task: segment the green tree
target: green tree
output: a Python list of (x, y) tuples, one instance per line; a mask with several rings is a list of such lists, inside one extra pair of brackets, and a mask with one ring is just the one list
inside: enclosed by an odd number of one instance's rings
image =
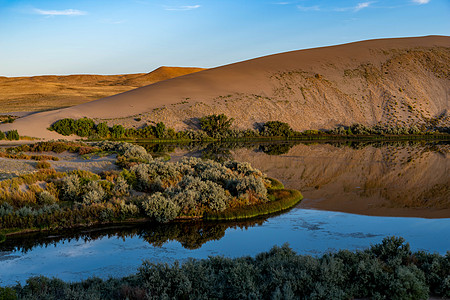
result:
[(123, 137), (125, 133), (125, 128), (121, 125), (117, 125), (116, 123), (111, 129), (111, 136), (114, 138), (121, 138)]
[(263, 126), (262, 131), (261, 129), (261, 134), (268, 136), (290, 136), (293, 134), (293, 130), (291, 128), (288, 123), (283, 122), (279, 121), (267, 121)]
[(11, 130), (7, 132), (6, 136), (8, 140), (19, 140), (19, 135), (17, 130)]
[(229, 130), (234, 120), (233, 118), (229, 118), (224, 114), (219, 114), (221, 115), (212, 114), (214, 115), (205, 116), (199, 119), (200, 123), (201, 129), (208, 133), (208, 135), (212, 136), (216, 134), (221, 134)]
[(159, 122), (155, 127), (154, 132), (155, 130), (155, 136), (158, 138), (163, 138), (165, 136), (166, 128), (164, 123), (163, 122)]
[(5, 134), (3, 133), (5, 132), (0, 131), (0, 140), (2, 140), (6, 138)]
[(96, 128), (97, 134), (101, 137), (107, 137), (109, 134), (110, 133), (109, 128), (106, 123), (107, 122), (101, 122), (103, 123), (99, 123)]

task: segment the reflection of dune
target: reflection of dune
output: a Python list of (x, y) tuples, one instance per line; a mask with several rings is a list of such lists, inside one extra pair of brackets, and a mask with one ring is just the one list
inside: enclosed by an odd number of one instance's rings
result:
[(450, 217), (450, 162), (449, 157), (450, 145), (432, 146), (428, 145), (407, 145), (396, 147), (377, 147), (368, 146), (361, 149), (353, 149), (349, 147), (337, 147), (325, 144), (309, 145), (300, 144), (295, 146), (286, 154), (279, 156), (267, 155), (263, 153), (241, 149), (233, 152), (236, 159), (250, 162), (254, 166), (262, 170), (272, 177), (280, 179), (287, 187), (301, 190), (305, 198), (300, 206), (306, 207), (374, 215), (386, 215), (436, 217)]

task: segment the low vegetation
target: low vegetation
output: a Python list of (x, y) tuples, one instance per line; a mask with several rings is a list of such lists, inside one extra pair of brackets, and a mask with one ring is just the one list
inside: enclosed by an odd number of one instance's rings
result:
[(10, 140), (19, 140), (20, 138), (19, 134), (17, 130), (11, 130), (5, 133), (0, 131), (0, 140), (5, 140), (3, 139)]
[[(295, 203), (291, 200), (274, 204), (289, 196), (274, 193), (271, 189), (273, 181), (268, 180), (259, 170), (252, 168), (250, 164), (233, 161), (218, 162), (196, 158), (184, 158), (178, 162), (168, 162), (161, 159), (154, 159), (143, 147), (126, 143), (102, 141), (88, 145), (83, 143), (63, 142), (44, 142), (10, 148), (7, 152), (23, 155), (18, 151), (52, 151), (56, 152), (69, 151), (81, 154), (106, 152), (117, 156), (116, 164), (121, 167), (120, 171), (105, 172), (99, 175), (87, 171), (77, 170), (70, 172), (56, 172), (46, 160), (39, 161), (36, 165), (36, 172), (0, 182), (0, 216), (1, 232), (6, 233), (12, 230), (62, 228), (143, 218), (158, 222), (167, 222), (177, 218), (201, 218), (221, 212), (237, 214), (246, 211), (240, 217), (251, 217), (280, 210), (280, 206), (286, 209), (302, 199), (297, 194)], [(252, 214), (247, 213), (247, 207), (251, 207)]]
[(98, 278), (92, 278), (79, 282), (66, 282), (55, 278), (51, 279), (43, 276), (29, 278), (26, 284), (0, 288), (0, 298), (5, 299), (368, 299), (426, 299), (431, 295), (447, 298), (450, 297), (450, 253), (444, 256), (437, 254), (430, 254), (422, 251), (412, 252), (409, 245), (401, 238), (387, 237), (379, 244), (373, 245), (369, 249), (353, 251), (343, 250), (317, 257), (298, 255), (287, 245), (273, 247), (270, 251), (261, 253), (253, 257), (229, 258), (219, 256), (173, 264), (144, 262), (136, 274), (121, 278), (112, 278), (105, 280)]
[(370, 127), (360, 124), (354, 124), (350, 126), (341, 126), (331, 130), (306, 130), (302, 132), (294, 131), (289, 124), (279, 121), (268, 121), (261, 125), (258, 129), (236, 130), (231, 128), (234, 120), (223, 114), (213, 114), (199, 119), (200, 130), (188, 130), (176, 132), (174, 129), (166, 127), (164, 123), (160, 122), (155, 125), (149, 125), (139, 129), (129, 128), (125, 128), (121, 125), (115, 125), (109, 128), (105, 122), (96, 125), (92, 119), (82, 118), (77, 120), (69, 119), (63, 119), (56, 122), (49, 128), (63, 135), (68, 135), (75, 134), (81, 137), (89, 137), (93, 139), (144, 139), (195, 140), (199, 141), (218, 140), (249, 139), (263, 139), (272, 138), (295, 139), (351, 138), (381, 136), (379, 137), (402, 136), (420, 136), (434, 134), (449, 134), (449, 128), (438, 128), (421, 126), (420, 128), (415, 125), (409, 127), (403, 126), (375, 125)]

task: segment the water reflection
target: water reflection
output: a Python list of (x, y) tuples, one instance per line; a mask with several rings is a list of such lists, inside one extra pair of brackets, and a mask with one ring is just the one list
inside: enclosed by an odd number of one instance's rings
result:
[(306, 196), (301, 207), (371, 215), (429, 217), (450, 217), (450, 145), (448, 141), (435, 141), (359, 142), (351, 141), (329, 142), (295, 142), (261, 143), (234, 143), (188, 144), (176, 147), (166, 147), (174, 160), (184, 156), (197, 156), (221, 161), (231, 159), (250, 162), (253, 166), (261, 170), (271, 177), (281, 180), (286, 187), (300, 190)]
[(84, 279), (91, 276), (99, 276), (103, 278), (123, 276), (134, 273), (145, 258), (153, 262), (171, 262), (190, 258), (199, 259), (214, 255), (222, 255), (228, 257), (253, 256), (276, 245), (280, 246), (287, 242), (298, 254), (321, 255), (327, 252), (342, 249), (354, 250), (367, 248), (372, 244), (379, 243), (386, 236), (402, 236), (410, 243), (413, 250), (424, 250), (444, 254), (449, 248), (450, 219), (397, 218), (364, 216), (333, 212), (295, 208), (288, 212), (265, 220), (231, 224), (217, 223), (186, 222), (157, 226), (147, 226), (142, 224), (134, 227), (130, 225), (109, 228), (101, 227), (73, 233), (62, 233), (54, 232), (49, 235), (29, 235), (6, 240), (6, 244), (0, 246), (0, 284), (13, 284), (17, 281), (24, 283), (28, 277), (38, 275), (53, 276), (70, 281)]
[(127, 238), (139, 238), (154, 247), (161, 247), (166, 243), (170, 241), (178, 241), (183, 248), (192, 250), (200, 248), (203, 244), (209, 241), (219, 240), (225, 236), (225, 232), (228, 228), (245, 230), (253, 226), (262, 225), (267, 219), (255, 219), (252, 220), (229, 222), (180, 221), (167, 224), (149, 223), (134, 223), (91, 227), (87, 229), (61, 230), (31, 233), (8, 237), (5, 242), (0, 243), (0, 251), (9, 251), (26, 253), (36, 247), (40, 247), (57, 246), (58, 243), (82, 242), (86, 243), (105, 238), (118, 238), (124, 240)]

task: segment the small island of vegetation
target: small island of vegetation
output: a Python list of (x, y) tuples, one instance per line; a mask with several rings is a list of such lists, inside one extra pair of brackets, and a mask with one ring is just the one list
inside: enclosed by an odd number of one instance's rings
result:
[[(0, 239), (4, 239), (7, 234), (24, 231), (85, 226), (102, 223), (141, 220), (168, 222), (175, 219), (184, 219), (201, 218), (213, 220), (225, 220), (255, 217), (287, 209), (300, 201), (303, 196), (297, 191), (284, 189), (281, 183), (267, 177), (249, 164), (234, 161), (218, 162), (191, 157), (184, 158), (176, 162), (170, 162), (160, 158), (155, 159), (141, 146), (120, 142), (101, 141), (90, 144), (59, 141), (55, 142), (43, 142), (10, 148), (5, 152), (1, 152), (3, 157), (15, 159), (32, 159), (37, 161), (36, 165), (37, 171), (0, 182)], [(51, 161), (57, 161), (57, 157), (50, 155), (66, 151), (73, 152), (83, 156), (102, 155), (110, 155), (116, 158), (117, 169), (96, 174), (86, 170), (76, 170), (68, 172), (58, 172), (51, 168)], [(26, 154), (37, 152), (46, 154)]]

